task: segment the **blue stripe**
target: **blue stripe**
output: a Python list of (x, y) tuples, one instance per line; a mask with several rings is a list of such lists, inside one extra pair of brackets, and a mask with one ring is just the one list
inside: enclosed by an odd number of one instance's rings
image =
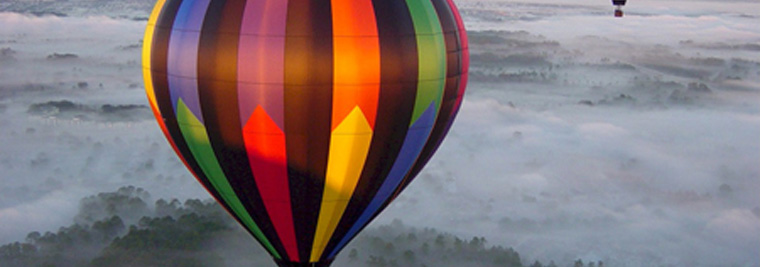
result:
[(431, 133), (436, 116), (437, 108), (436, 103), (432, 102), (415, 123), (411, 127), (405, 139), (397, 159), (391, 169), (386, 179), (375, 196), (364, 211), (344, 237), (330, 253), (327, 258), (334, 258), (337, 253), (370, 221), (383, 205), (384, 203), (388, 201), (416, 161)]
[(173, 25), (169, 43), (168, 54), (168, 65), (167, 69), (170, 95), (175, 112), (176, 112), (178, 99), (182, 99), (194, 115), (203, 122), (198, 95), (197, 76), (198, 48), (200, 37), (200, 32), (203, 22), (210, 0), (184, 0), (178, 11)]

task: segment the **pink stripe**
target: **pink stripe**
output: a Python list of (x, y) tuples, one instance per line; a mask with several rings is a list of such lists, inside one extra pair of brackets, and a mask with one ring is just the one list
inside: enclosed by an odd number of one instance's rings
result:
[(241, 29), (238, 57), (238, 95), (241, 124), (244, 128), (245, 141), (251, 166), (261, 198), (289, 259), (294, 260), (299, 259), (290, 199), (290, 193), (287, 173), (284, 132), (280, 129), (284, 129), (284, 61), (285, 35), (288, 0), (248, 0), (245, 7)]
[(238, 85), (241, 125), (244, 125), (257, 106), (261, 106), (271, 116), (273, 120), (280, 128), (284, 129), (284, 111), (283, 107), (284, 91), (283, 83), (284, 79), (284, 62), (285, 30), (288, 0), (249, 0), (246, 5), (241, 29), (240, 46), (238, 58)]

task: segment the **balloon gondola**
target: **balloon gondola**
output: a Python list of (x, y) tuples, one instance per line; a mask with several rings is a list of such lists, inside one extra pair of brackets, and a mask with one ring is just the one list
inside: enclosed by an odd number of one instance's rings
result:
[(158, 0), (150, 17), (144, 39), (143, 68), (148, 99), (159, 126), (180, 159), (203, 186), (271, 255), (279, 266), (329, 266), (337, 254), (411, 182), (435, 152), (450, 128), (462, 102), (466, 84), (469, 58), (466, 34), (461, 18), (452, 0)]
[(626, 0), (612, 0), (613, 5), (615, 6), (614, 15), (616, 17), (623, 17), (624, 15), (624, 11), (623, 13), (622, 7), (625, 6), (626, 2)]

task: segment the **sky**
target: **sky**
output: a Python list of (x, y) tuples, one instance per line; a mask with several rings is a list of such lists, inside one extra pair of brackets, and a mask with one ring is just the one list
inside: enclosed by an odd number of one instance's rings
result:
[[(489, 1), (457, 0), (470, 33), (472, 55), (497, 55), (473, 57), (470, 85), (461, 112), (443, 146), (412, 185), (372, 224), (381, 225), (398, 218), (411, 227), (434, 227), (457, 234), (486, 237), (492, 245), (512, 246), (528, 261), (602, 260), (614, 266), (760, 266), (760, 163), (760, 27), (760, 4), (756, 1), (629, 1), (622, 19), (614, 19), (608, 1)], [(0, 64), (0, 243), (22, 240), (28, 232), (53, 230), (71, 223), (82, 197), (130, 185), (146, 188), (154, 198), (209, 198), (172, 153), (150, 114), (139, 111), (116, 115), (99, 112), (101, 105), (146, 105), (139, 62), (144, 21), (112, 18), (105, 14), (59, 18), (0, 13)], [(72, 110), (29, 109), (36, 104), (65, 99), (81, 105)], [(55, 53), (77, 53), (76, 59), (47, 59)], [(492, 43), (481, 41), (483, 36), (498, 36), (500, 41)]]

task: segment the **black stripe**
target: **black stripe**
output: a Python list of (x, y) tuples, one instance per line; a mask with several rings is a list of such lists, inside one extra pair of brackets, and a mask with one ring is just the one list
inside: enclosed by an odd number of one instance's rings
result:
[(330, 267), (332, 260), (327, 261), (313, 262), (296, 262), (284, 261), (275, 259), (275, 263), (280, 267)]
[(167, 71), (168, 65), (168, 52), (171, 29), (182, 1), (183, 0), (167, 0), (156, 22), (151, 50), (151, 69), (154, 91), (158, 108), (171, 139), (173, 140), (179, 152), (189, 166), (191, 171), (195, 174), (206, 189), (217, 199), (222, 199), (215, 191), (195, 159), (186, 142), (179, 127), (176, 115), (171, 101)]
[(227, 179), (238, 197), (249, 214), (272, 245), (283, 258), (288, 257), (266, 211), (261, 198), (250, 166), (240, 123), (237, 88), (237, 66), (239, 35), (245, 5), (245, 1), (233, 0), (211, 1), (206, 14), (201, 31), (198, 55), (198, 91), (202, 114), (209, 139), (217, 159)]
[[(167, 70), (168, 66), (168, 50), (171, 31), (176, 15), (183, 0), (168, 0), (165, 4), (156, 23), (151, 52), (151, 70), (154, 89), (158, 108), (171, 139), (173, 140), (177, 149), (189, 167), (191, 172), (195, 174), (199, 181), (216, 200), (222, 200), (221, 196), (216, 192), (213, 186), (209, 181), (193, 156), (181, 132), (171, 100), (168, 82)], [(226, 209), (238, 222), (241, 222), (239, 218), (235, 216), (230, 207), (222, 201), (218, 201), (222, 207)]]
[[(178, 11), (183, 1), (184, 0), (167, 0), (164, 5), (155, 23), (157, 29), (158, 28), (170, 29), (172, 28)], [(165, 49), (168, 49), (168, 40), (169, 36), (160, 36), (166, 38), (166, 44)], [(156, 42), (154, 41), (153, 49), (155, 49)], [(154, 34), (154, 40), (156, 40), (157, 34)], [(152, 58), (153, 61), (156, 58)], [(166, 60), (166, 57), (163, 58)]]
[[(456, 32), (459, 29), (455, 18), (448, 4), (445, 0), (432, 0), (441, 24), (447, 53), (447, 75), (442, 101), (437, 118), (430, 135), (418, 158), (410, 171), (404, 178), (391, 197), (385, 201), (380, 209), (382, 211), (393, 201), (398, 194), (406, 188), (426, 164), (437, 149), (450, 128), (454, 114), (450, 112), (455, 108), (456, 104), (461, 68), (461, 41), (458, 34), (446, 36), (446, 33)], [(370, 221), (377, 217), (380, 213), (375, 213)], [(448, 72), (453, 69), (454, 74)], [(455, 62), (452, 58), (456, 58)]]
[(412, 19), (405, 1), (373, 0), (379, 36), (381, 67), (381, 80), (376, 121), (372, 139), (365, 164), (353, 195), (331, 239), (326, 246), (324, 257), (334, 249), (365, 210), (367, 206), (380, 188), (397, 157), (407, 134), (413, 111), (417, 92), (418, 66), (417, 46)]
[(454, 118), (453, 111), (457, 103), (460, 80), (460, 75), (462, 71), (462, 66), (461, 41), (459, 37), (457, 22), (451, 8), (446, 0), (431, 0), (434, 6), (440, 21), (442, 29), (444, 33), (444, 38), (447, 54), (447, 77), (442, 101), (437, 118), (430, 136), (423, 149), (420, 155), (407, 176), (394, 194), (396, 195), (406, 188), (428, 162), (439, 147), (449, 130)]
[(292, 209), (300, 261), (309, 262), (324, 188), (331, 130), (333, 66), (332, 21), (330, 0), (290, 0), (288, 4), (285, 49), (284, 103), (285, 107), (284, 125), (286, 138), (286, 148)]

